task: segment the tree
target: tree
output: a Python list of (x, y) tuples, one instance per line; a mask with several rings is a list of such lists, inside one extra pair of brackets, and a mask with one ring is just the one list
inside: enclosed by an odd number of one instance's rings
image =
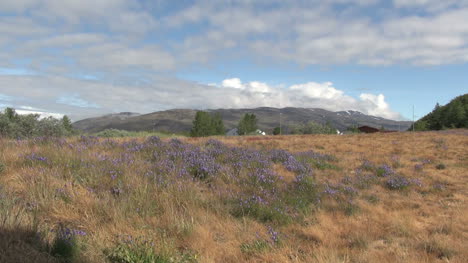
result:
[(17, 115), (18, 116), (16, 112), (13, 108), (11, 108), (9, 107), (4, 110), (4, 113), (6, 116), (10, 121), (15, 121), (13, 120), (17, 119)]
[(256, 114), (251, 113), (253, 114), (246, 113), (243, 118), (239, 121), (238, 128), (238, 134), (241, 135), (245, 135), (256, 131), (257, 129), (257, 119), (255, 115)]
[(226, 131), (225, 128), (222, 118), (220, 113), (217, 113), (212, 116), (212, 123), (213, 135), (224, 135)]
[(452, 128), (464, 128), (468, 127), (468, 94), (464, 94), (455, 98), (449, 103), (447, 105), (441, 106), (437, 103), (434, 108), (433, 111), (428, 114), (419, 120), (414, 125), (415, 129), (422, 130), (438, 130)]
[(10, 108), (6, 108), (3, 113), (0, 113), (0, 136), (3, 137), (16, 138), (30, 138), (38, 136), (42, 136), (57, 137), (72, 134), (67, 131), (67, 122), (70, 129), (71, 123), (68, 118), (68, 121), (59, 120), (52, 117), (40, 119), (40, 115), (36, 114), (18, 115), (14, 109)]
[(64, 128), (67, 132), (72, 133), (73, 131), (73, 129), (70, 118), (66, 115), (64, 115), (61, 121)]
[(201, 137), (215, 135), (224, 135), (225, 131), (225, 127), (220, 114), (219, 113), (212, 115), (206, 112), (202, 111), (198, 111), (196, 114), (191, 131), (190, 132), (190, 136), (195, 137)]

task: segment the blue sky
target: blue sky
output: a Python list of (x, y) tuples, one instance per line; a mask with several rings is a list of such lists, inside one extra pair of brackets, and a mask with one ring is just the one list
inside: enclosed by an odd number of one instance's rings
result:
[(16, 0), (0, 2), (0, 107), (12, 106), (23, 112), (42, 112), (55, 115), (66, 114), (76, 120), (86, 117), (125, 111), (144, 113), (174, 108), (250, 108), (262, 106), (323, 108), (334, 111), (352, 110), (392, 119), (411, 119), (414, 104), (416, 118), (421, 117), (433, 109), (436, 102), (444, 104), (454, 97), (468, 92), (468, 0), (261, 0), (199, 1), (137, 0)]

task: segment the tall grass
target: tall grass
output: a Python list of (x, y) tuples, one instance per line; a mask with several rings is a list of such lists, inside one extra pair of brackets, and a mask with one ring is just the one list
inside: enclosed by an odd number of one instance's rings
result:
[[(466, 154), (467, 137), (461, 134), (424, 133), (416, 137), (403, 133), (395, 134), (334, 136), (280, 136), (270, 137), (204, 138), (114, 137), (39, 138), (27, 140), (0, 140), (0, 258), (0, 262), (373, 262), (430, 262), (440, 260), (463, 262), (468, 256), (464, 248), (468, 238), (463, 233), (467, 217), (464, 170), (468, 161)], [(433, 143), (434, 137), (445, 141), (444, 153)], [(437, 163), (445, 163), (445, 170), (436, 169)]]

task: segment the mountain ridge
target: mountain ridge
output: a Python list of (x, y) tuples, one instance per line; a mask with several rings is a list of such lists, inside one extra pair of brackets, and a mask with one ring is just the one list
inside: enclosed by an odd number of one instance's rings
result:
[[(236, 127), (239, 121), (245, 113), (253, 113), (257, 116), (259, 128), (270, 133), (274, 128), (279, 126), (281, 117), (281, 124), (285, 131), (294, 126), (306, 123), (312, 121), (322, 124), (328, 123), (337, 129), (342, 131), (352, 126), (359, 126), (363, 125), (372, 126), (378, 128), (382, 127), (388, 130), (405, 130), (409, 128), (412, 122), (407, 121), (397, 121), (369, 115), (353, 110), (335, 112), (317, 108), (304, 108), (288, 107), (284, 108), (262, 107), (257, 108), (231, 109), (207, 109), (203, 111), (214, 113), (220, 113), (225, 125), (228, 130)], [(86, 132), (98, 132), (109, 128), (133, 131), (160, 131), (176, 133), (182, 133), (189, 132), (195, 115), (198, 110), (190, 109), (172, 109), (170, 110), (158, 111), (144, 114), (132, 113), (127, 112), (110, 114), (97, 117), (84, 119), (73, 123), (73, 127)]]

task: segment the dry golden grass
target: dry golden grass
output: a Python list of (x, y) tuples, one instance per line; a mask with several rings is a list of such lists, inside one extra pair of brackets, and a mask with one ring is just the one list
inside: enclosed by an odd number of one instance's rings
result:
[[(6, 166), (0, 177), (0, 262), (57, 262), (49, 253), (55, 234), (49, 231), (61, 224), (85, 231), (87, 235), (77, 237), (80, 251), (74, 262), (107, 262), (107, 252), (115, 247), (123, 234), (154, 241), (154, 251), (169, 261), (170, 257), (181, 261), (185, 258), (186, 262), (440, 262), (468, 262), (468, 131), (461, 130), (450, 133), (434, 132), (412, 133), (362, 134), (338, 136), (326, 135), (246, 137), (213, 137), (227, 145), (262, 150), (283, 149), (292, 153), (310, 151), (336, 156), (334, 167), (313, 170), (318, 184), (339, 184), (345, 177), (356, 178), (356, 170), (366, 160), (378, 165), (387, 164), (394, 167), (397, 173), (422, 182), (422, 186), (413, 186), (403, 190), (389, 190), (380, 182), (359, 190), (351, 210), (343, 210), (341, 201), (324, 197), (320, 206), (316, 207), (301, 220), (285, 224), (264, 223), (250, 217), (236, 217), (231, 214), (228, 206), (213, 189), (210, 184), (225, 188), (231, 186), (219, 178), (209, 183), (195, 181), (158, 188), (141, 175), (152, 166), (147, 160), (139, 159), (118, 168), (124, 194), (111, 194), (107, 187), (114, 182), (109, 176), (103, 176), (113, 166), (102, 166), (102, 174), (97, 174), (98, 168), (73, 167), (82, 160), (89, 165), (99, 165), (99, 156), (116, 157), (123, 153), (110, 146), (98, 146), (91, 150), (66, 147), (67, 143), (79, 145), (79, 138), (70, 138), (60, 149), (53, 143), (16, 142), (11, 140), (0, 140), (0, 162)], [(26, 162), (24, 156), (33, 152), (54, 160), (54, 165)], [(295, 175), (276, 163), (273, 168), (289, 183), (293, 182)], [(280, 242), (276, 244), (269, 242), (268, 228), (271, 224), (280, 234)], [(200, 145), (213, 138), (180, 138), (183, 142)], [(29, 242), (39, 232), (42, 244), (36, 240)], [(124, 138), (114, 140), (120, 143), (130, 140)], [(438, 164), (443, 164), (445, 169), (436, 169)], [(414, 166), (428, 162), (420, 167)]]

